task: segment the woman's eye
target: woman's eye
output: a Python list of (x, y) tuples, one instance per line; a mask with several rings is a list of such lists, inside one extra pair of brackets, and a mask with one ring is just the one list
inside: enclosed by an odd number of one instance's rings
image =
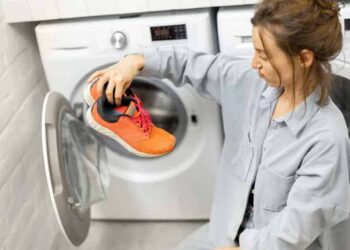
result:
[(259, 58), (265, 61), (269, 60), (266, 58), (268, 57), (261, 56), (259, 56)]

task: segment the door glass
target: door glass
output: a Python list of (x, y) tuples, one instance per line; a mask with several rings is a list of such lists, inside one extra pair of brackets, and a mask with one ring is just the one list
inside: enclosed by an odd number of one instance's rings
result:
[(166, 88), (161, 88), (151, 81), (153, 84), (143, 81), (134, 80), (133, 91), (139, 96), (143, 103), (146, 110), (148, 110), (151, 115), (153, 123), (158, 127), (162, 128), (167, 131), (174, 135), (177, 139), (177, 144), (181, 140), (183, 135), (185, 131), (181, 131), (180, 120), (183, 119), (181, 116), (186, 116), (185, 111), (181, 102), (174, 92)]
[(69, 113), (65, 112), (62, 117), (61, 130), (61, 150), (63, 163), (65, 170), (65, 176), (70, 197), (68, 202), (81, 212), (88, 210), (91, 205), (99, 201), (107, 198), (107, 191), (110, 181), (110, 177), (107, 166), (106, 154), (103, 147), (96, 136), (94, 136), (91, 132), (81, 121), (77, 119)]

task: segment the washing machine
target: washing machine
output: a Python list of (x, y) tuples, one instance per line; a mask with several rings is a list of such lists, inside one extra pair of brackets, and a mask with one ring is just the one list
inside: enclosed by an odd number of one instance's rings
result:
[(176, 147), (170, 154), (158, 158), (146, 159), (131, 155), (112, 140), (96, 133), (87, 127), (84, 122), (84, 115), (87, 108), (83, 101), (82, 91), (88, 77), (95, 71), (112, 65), (129, 53), (133, 53), (143, 46), (147, 46), (163, 48), (176, 47), (188, 48), (214, 54), (218, 52), (215, 12), (211, 8), (185, 11), (174, 11), (123, 16), (100, 17), (43, 22), (36, 26), (35, 31), (44, 70), (50, 90), (44, 101), (42, 121), (43, 147), (45, 166), (51, 198), (55, 213), (65, 236), (75, 245), (79, 245), (87, 235), (90, 219), (125, 220), (180, 220), (209, 219), (217, 168), (223, 141), (223, 135), (220, 106), (212, 100), (201, 96), (189, 85), (178, 88), (167, 79), (136, 77), (132, 87), (150, 113), (154, 123), (175, 135), (177, 139)]
[[(254, 6), (248, 5), (249, 6), (229, 7), (220, 8), (217, 15), (218, 35), (219, 47), (220, 53), (230, 54), (233, 57), (244, 60), (248, 59), (251, 60), (254, 54), (254, 49), (252, 41), (252, 25), (250, 21), (254, 14)], [(332, 91), (331, 96), (334, 102), (339, 108), (342, 111), (346, 121), (350, 136), (350, 4), (347, 2), (341, 10), (341, 18), (340, 18), (343, 30), (343, 49), (336, 59), (331, 62), (334, 78), (334, 83), (332, 86)]]

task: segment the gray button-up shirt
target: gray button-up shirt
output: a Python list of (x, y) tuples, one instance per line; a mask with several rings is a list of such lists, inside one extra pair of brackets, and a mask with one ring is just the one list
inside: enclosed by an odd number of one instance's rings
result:
[(217, 247), (235, 246), (234, 240), (243, 218), (252, 184), (255, 180), (254, 201), (254, 228), (245, 229), (239, 237), (241, 250), (289, 250), (314, 249), (345, 250), (350, 249), (350, 221), (349, 217), (350, 197), (349, 163), (350, 159), (350, 145), (347, 128), (344, 118), (331, 99), (327, 105), (321, 107), (315, 103), (319, 100), (320, 89), (316, 89), (303, 103), (297, 106), (293, 112), (273, 121), (271, 117), (282, 89), (270, 87), (258, 75), (256, 71), (250, 68), (250, 62), (239, 60), (224, 54), (210, 55), (181, 48), (160, 50), (151, 48), (142, 48), (145, 59), (145, 66), (140, 76), (153, 76), (170, 79), (176, 85), (191, 84), (200, 94), (214, 99), (221, 104), (225, 139), (219, 168), (210, 221), (210, 241)]

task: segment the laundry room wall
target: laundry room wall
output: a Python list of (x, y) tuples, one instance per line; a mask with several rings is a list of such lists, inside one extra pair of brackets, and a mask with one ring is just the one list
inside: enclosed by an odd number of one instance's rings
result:
[(34, 23), (16, 24), (5, 24), (3, 12), (0, 5), (0, 115), (0, 221), (0, 250), (16, 250), (31, 249), (35, 250), (70, 249), (70, 247), (65, 245), (65, 240), (60, 232), (50, 205), (50, 200), (46, 185), (41, 147), (40, 121), (43, 98), (48, 89), (41, 64), (38, 50), (34, 34)]

